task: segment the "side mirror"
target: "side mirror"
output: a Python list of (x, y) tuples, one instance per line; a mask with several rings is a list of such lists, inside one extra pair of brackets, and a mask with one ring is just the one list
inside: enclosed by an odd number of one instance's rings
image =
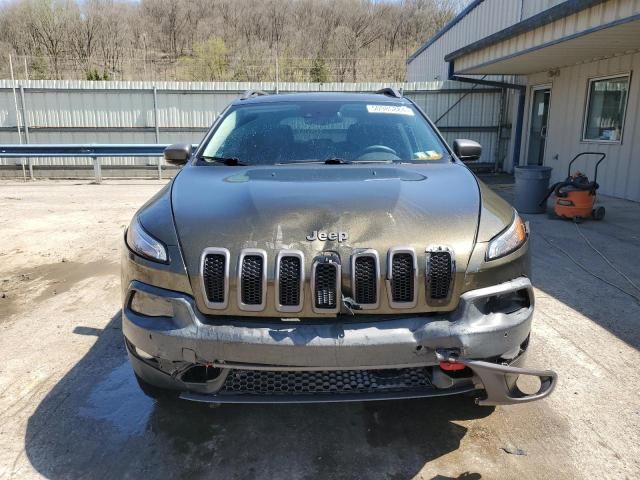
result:
[(453, 144), (453, 149), (455, 154), (461, 161), (465, 162), (477, 160), (481, 157), (482, 148), (480, 144), (472, 140), (464, 139), (456, 139)]
[(190, 144), (172, 144), (164, 149), (163, 155), (165, 159), (169, 164), (178, 166), (183, 165), (188, 161), (191, 156), (192, 152), (192, 148)]

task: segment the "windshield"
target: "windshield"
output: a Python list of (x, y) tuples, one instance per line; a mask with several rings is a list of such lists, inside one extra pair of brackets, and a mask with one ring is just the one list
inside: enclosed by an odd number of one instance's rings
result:
[(431, 127), (414, 106), (360, 101), (306, 101), (253, 104), (232, 107), (210, 138), (200, 158), (201, 164), (232, 160), (245, 165), (268, 165), (297, 162), (365, 162), (370, 161), (437, 162), (449, 157), (447, 151)]

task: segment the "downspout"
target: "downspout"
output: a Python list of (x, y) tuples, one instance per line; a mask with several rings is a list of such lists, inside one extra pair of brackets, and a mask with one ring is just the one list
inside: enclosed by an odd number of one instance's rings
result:
[(513, 152), (513, 161), (514, 167), (520, 165), (521, 143), (522, 139), (523, 123), (525, 106), (526, 96), (526, 87), (519, 90), (518, 104), (515, 137), (515, 142)]
[(518, 99), (517, 116), (516, 121), (515, 136), (513, 150), (513, 161), (515, 167), (520, 163), (521, 146), (523, 126), (524, 112), (526, 97), (526, 85), (521, 85), (513, 83), (473, 78), (455, 75), (454, 60), (449, 61), (448, 78), (450, 80), (488, 86), (517, 90), (519, 94)]

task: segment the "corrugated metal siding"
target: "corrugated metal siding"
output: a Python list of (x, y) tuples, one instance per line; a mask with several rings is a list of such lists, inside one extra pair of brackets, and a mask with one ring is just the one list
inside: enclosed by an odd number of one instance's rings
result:
[[(501, 94), (493, 90), (486, 92), (481, 89), (475, 89), (470, 92), (449, 93), (419, 92), (410, 95), (413, 100), (424, 109), (428, 116), (437, 124), (446, 140), (451, 145), (456, 138), (468, 138), (479, 142), (483, 147), (483, 151), (480, 161), (485, 162), (506, 161), (506, 144), (503, 131), (503, 141), (498, 142), (498, 129), (500, 122)], [(508, 122), (510, 102), (505, 98), (505, 108), (503, 122)]]
[(407, 79), (411, 81), (422, 81), (448, 78), (448, 66), (444, 59), (445, 55), (480, 39), (492, 34), (520, 21), (521, 15), (521, 0), (485, 0), (474, 9), (447, 32), (412, 61), (408, 64)]
[(640, 13), (640, 0), (610, 0), (610, 1), (588, 8), (576, 13), (498, 43), (462, 56), (456, 60), (456, 70), (462, 71), (501, 58), (510, 56), (537, 46), (558, 40), (586, 30)]
[[(640, 201), (640, 158), (637, 153), (640, 148), (640, 78), (634, 74), (640, 70), (640, 52), (590, 63), (578, 65), (561, 69), (559, 76), (553, 79), (548, 134), (544, 161), (546, 165), (553, 167), (552, 181), (560, 181), (566, 177), (568, 163), (576, 154), (585, 151), (594, 151), (607, 153), (607, 158), (600, 167), (598, 179), (601, 193), (633, 200)], [(607, 144), (581, 141), (588, 85), (588, 80), (592, 78), (623, 73), (633, 72), (631, 79), (622, 144)], [(545, 74), (529, 77), (530, 85), (549, 83)], [(593, 162), (587, 163), (583, 162), (575, 167), (593, 177)], [(524, 131), (528, 132), (529, 115), (525, 115)], [(526, 153), (527, 141), (527, 134), (523, 138), (522, 151)], [(531, 108), (528, 103), (525, 111), (529, 113)], [(522, 162), (527, 162), (524, 153)]]
[[(75, 81), (22, 81), (31, 143), (156, 143), (153, 92), (156, 85), (160, 143), (185, 142), (198, 143), (217, 115), (244, 90), (248, 88), (274, 90), (275, 85), (271, 83), (254, 84), (231, 82), (208, 83), (194, 82), (97, 82)], [(415, 99), (434, 121), (450, 110), (438, 123), (448, 141), (458, 138), (468, 138), (479, 141), (484, 147), (481, 161), (492, 162), (503, 157), (503, 148), (498, 146), (497, 133), (500, 117), (501, 93), (495, 89), (473, 88), (469, 84), (447, 81), (397, 84), (408, 97)], [(0, 81), (0, 144), (18, 143), (12, 81)], [(370, 91), (382, 88), (383, 84), (366, 83), (344, 84), (305, 84), (280, 84), (280, 91)], [(102, 160), (105, 165), (136, 165), (154, 164), (158, 160), (145, 158), (133, 159), (115, 158)], [(70, 165), (70, 159), (34, 159), (40, 165)], [(74, 159), (73, 164), (90, 165), (91, 159)], [(0, 164), (12, 165), (17, 162), (13, 159), (0, 159)], [(20, 109), (20, 93), (18, 89), (18, 104)]]
[(521, 20), (523, 20), (555, 6), (567, 0), (520, 0), (522, 7)]

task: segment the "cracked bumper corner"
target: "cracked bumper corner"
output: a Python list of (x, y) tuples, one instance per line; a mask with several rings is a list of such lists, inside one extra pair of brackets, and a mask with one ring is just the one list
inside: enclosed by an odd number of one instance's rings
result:
[[(445, 362), (462, 364), (472, 370), (478, 385), (484, 392), (484, 396), (476, 398), (476, 403), (483, 406), (511, 405), (525, 403), (540, 400), (549, 396), (554, 390), (557, 384), (557, 373), (551, 370), (541, 370), (522, 367), (526, 355), (526, 351), (509, 363), (495, 363), (479, 360), (461, 358), (454, 353), (440, 350), (437, 355), (440, 360)], [(540, 383), (538, 390), (534, 393), (525, 393), (517, 386), (517, 379), (523, 376), (537, 377)]]
[[(501, 365), (478, 360), (459, 359), (458, 361), (471, 369), (479, 378), (485, 392), (485, 397), (476, 399), (479, 405), (507, 405), (525, 403), (540, 400), (550, 395), (556, 387), (557, 381), (557, 374), (551, 370), (539, 370), (519, 367), (512, 365)], [(530, 394), (525, 393), (517, 386), (516, 379), (521, 376), (530, 376), (537, 377), (541, 383), (537, 392)]]

